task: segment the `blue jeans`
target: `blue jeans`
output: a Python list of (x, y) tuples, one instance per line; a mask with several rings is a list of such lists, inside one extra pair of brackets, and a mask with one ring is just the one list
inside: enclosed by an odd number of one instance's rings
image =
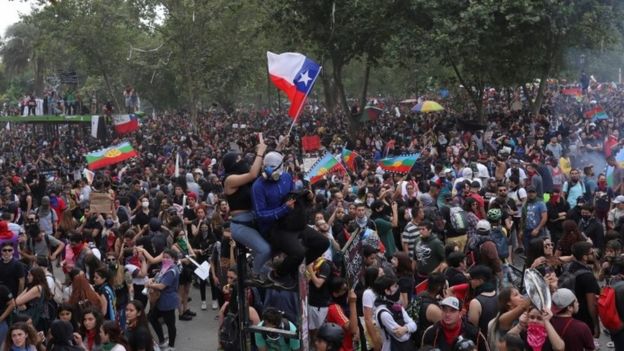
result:
[(529, 246), (529, 242), (533, 239), (537, 239), (539, 238), (543, 239), (548, 238), (544, 229), (541, 229), (539, 234), (537, 236), (533, 237), (531, 233), (533, 229), (525, 229), (524, 232), (523, 245), (524, 243), (525, 253), (527, 249), (528, 251)]
[(255, 229), (236, 222), (251, 222), (254, 220), (254, 216), (252, 212), (243, 212), (233, 216), (230, 228), (232, 233), (232, 238), (237, 242), (251, 249), (254, 258), (253, 263), (253, 272), (257, 274), (263, 272), (265, 263), (271, 258), (271, 247), (258, 231)]
[(7, 333), (9, 328), (7, 323), (6, 320), (0, 323), (0, 344), (1, 344), (5, 341)]

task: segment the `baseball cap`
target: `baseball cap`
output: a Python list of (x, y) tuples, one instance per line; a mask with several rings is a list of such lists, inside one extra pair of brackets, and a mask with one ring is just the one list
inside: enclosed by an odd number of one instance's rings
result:
[(536, 192), (536, 190), (535, 186), (531, 185), (530, 185), (526, 187), (526, 191), (529, 192)]
[(490, 231), (491, 229), (491, 224), (486, 220), (479, 220), (476, 226), (476, 230), (479, 231)]
[(458, 311), (462, 308), (460, 308), (460, 303), (458, 299), (456, 297), (450, 296), (451, 297), (447, 297), (440, 302), (440, 306), (446, 306), (454, 309), (457, 311)]
[(552, 302), (553, 304), (552, 309), (553, 313), (558, 313), (572, 304), (576, 299), (574, 293), (570, 290), (566, 288), (559, 288), (552, 296)]
[(472, 181), (470, 187), (473, 188), (480, 188), (481, 186), (481, 184), (477, 181)]
[(614, 204), (617, 204), (624, 203), (624, 195), (618, 195), (613, 201)]

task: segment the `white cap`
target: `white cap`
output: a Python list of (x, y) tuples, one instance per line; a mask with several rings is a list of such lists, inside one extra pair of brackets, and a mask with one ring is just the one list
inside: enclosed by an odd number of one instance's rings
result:
[(490, 231), (491, 229), (491, 224), (486, 220), (479, 220), (476, 226), (476, 230), (479, 231)]
[(448, 297), (447, 297), (440, 302), (440, 306), (446, 306), (455, 309), (455, 310), (460, 311), (461, 309), (459, 300), (456, 297), (450, 296)]
[(619, 204), (624, 203), (624, 195), (618, 195), (613, 201), (614, 204)]

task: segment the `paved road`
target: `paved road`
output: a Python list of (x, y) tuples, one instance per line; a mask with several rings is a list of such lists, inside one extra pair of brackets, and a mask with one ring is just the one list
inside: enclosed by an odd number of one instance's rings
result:
[[(198, 314), (190, 321), (176, 321), (177, 331), (176, 350), (185, 351), (214, 351), (218, 350), (218, 321), (215, 319), (219, 312), (211, 310), (210, 291), (209, 287), (207, 288), (208, 306), (208, 310), (202, 312), (199, 290), (192, 286), (191, 291), (192, 300), (190, 303), (191, 309)], [(164, 329), (166, 333), (166, 327)]]

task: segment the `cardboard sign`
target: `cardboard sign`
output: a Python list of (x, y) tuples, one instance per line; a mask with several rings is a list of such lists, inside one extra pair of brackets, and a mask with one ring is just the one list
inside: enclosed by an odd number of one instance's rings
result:
[(113, 202), (108, 193), (91, 192), (89, 197), (90, 209), (91, 212), (108, 214), (112, 213)]

